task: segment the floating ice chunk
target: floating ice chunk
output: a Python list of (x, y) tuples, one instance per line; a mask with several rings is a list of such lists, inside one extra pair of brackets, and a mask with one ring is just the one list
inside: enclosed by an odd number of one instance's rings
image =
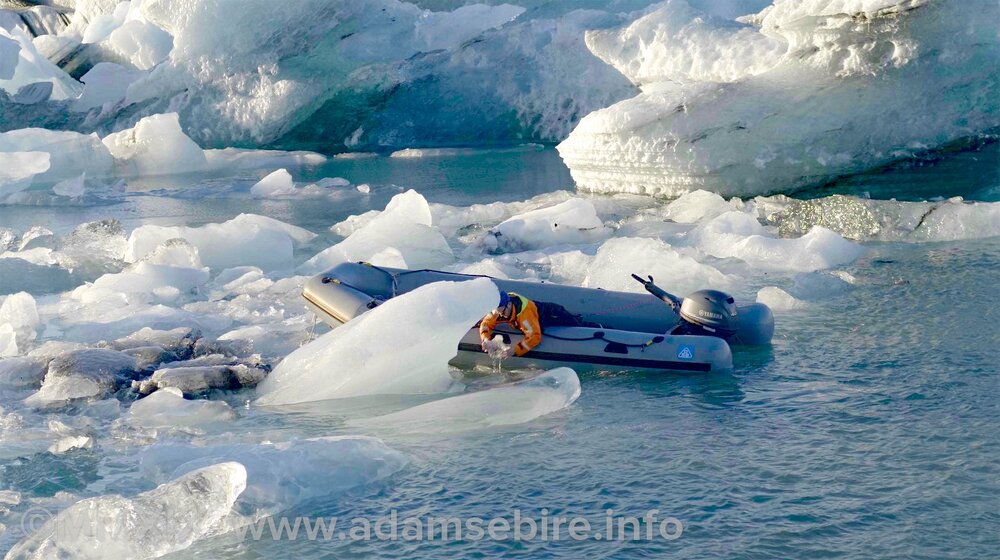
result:
[(733, 283), (733, 279), (710, 265), (701, 263), (690, 257), (681, 254), (669, 245), (659, 240), (644, 238), (618, 238), (609, 240), (602, 245), (591, 263), (586, 267), (582, 285), (587, 287), (621, 291), (642, 292), (642, 287), (630, 277), (632, 273), (654, 276), (661, 287), (673, 293), (683, 294), (706, 288), (724, 289)]
[(503, 387), (489, 389), (434, 401), (380, 417), (351, 421), (352, 425), (368, 429), (385, 429), (403, 433), (449, 433), (492, 428), (526, 423), (569, 406), (576, 401), (581, 392), (580, 382), (575, 372), (568, 368), (556, 368), (530, 380)]
[(79, 198), (85, 193), (85, 181), (86, 175), (85, 173), (75, 178), (70, 178), (56, 183), (53, 187), (53, 192), (58, 195), (74, 198)]
[[(342, 262), (357, 261), (369, 261), (377, 254), (390, 247), (396, 250), (409, 268), (439, 268), (455, 262), (454, 254), (442, 234), (433, 227), (430, 209), (425, 198), (415, 191), (411, 190), (392, 198), (383, 212), (373, 216), (366, 224), (352, 233), (343, 241), (319, 253), (304, 263), (300, 272), (316, 273)], [(398, 262), (398, 257), (394, 256), (392, 262)]]
[(778, 239), (762, 235), (752, 235), (732, 245), (729, 250), (716, 251), (716, 256), (724, 257), (729, 256), (738, 258), (757, 268), (765, 269), (806, 272), (831, 268), (852, 262), (865, 252), (864, 247), (851, 242), (832, 231), (815, 225), (805, 236), (794, 239)]
[(692, 224), (724, 214), (739, 209), (732, 203), (727, 201), (717, 194), (702, 190), (695, 190), (680, 197), (669, 204), (664, 213), (664, 218), (680, 223)]
[(7, 296), (0, 305), (0, 327), (7, 327), (0, 330), (0, 339), (12, 333), (16, 336), (13, 341), (9, 341), (5, 344), (0, 340), (0, 356), (9, 355), (17, 355), (19, 348), (23, 349), (37, 336), (36, 329), (39, 324), (39, 316), (34, 298), (26, 292), (19, 292)]
[(270, 514), (287, 509), (306, 500), (339, 494), (353, 488), (372, 484), (393, 475), (405, 466), (408, 461), (404, 455), (388, 447), (380, 439), (358, 436), (342, 436), (302, 439), (280, 443), (220, 445), (214, 446), (170, 445), (153, 445), (141, 454), (141, 470), (153, 478), (163, 478), (207, 464), (224, 460), (237, 461), (247, 468), (247, 489), (239, 498), (237, 509), (246, 514)]
[[(28, 356), (23, 357), (10, 357), (0, 360), (0, 388), (7, 387), (17, 389), (31, 388), (38, 389), (46, 373), (48, 361)], [(4, 357), (4, 328), (0, 326), (0, 357)]]
[(36, 175), (46, 172), (50, 166), (50, 158), (48, 153), (42, 152), (0, 152), (0, 201), (15, 193), (27, 189)]
[[(205, 284), (209, 278), (209, 269), (205, 268), (201, 269), (154, 264), (142, 261), (134, 264), (123, 272), (103, 275), (90, 284), (79, 287), (70, 294), (73, 299), (91, 303), (108, 299), (117, 300), (120, 294), (146, 295), (149, 302), (161, 295), (188, 293)], [(174, 299), (167, 296), (167, 300)]]
[(148, 379), (140, 382), (136, 381), (132, 383), (132, 388), (141, 394), (148, 394), (159, 389), (174, 388), (187, 396), (197, 396), (214, 389), (231, 390), (247, 387), (251, 388), (256, 386), (265, 378), (266, 374), (264, 370), (242, 364), (229, 365), (178, 367), (168, 367), (158, 370)]
[(27, 405), (40, 406), (65, 403), (77, 399), (98, 399), (106, 396), (137, 373), (135, 358), (114, 350), (90, 348), (72, 351), (56, 357), (50, 362), (41, 388), (24, 400)]
[(149, 428), (190, 428), (204, 425), (230, 421), (236, 418), (236, 412), (225, 402), (204, 400), (186, 400), (181, 390), (173, 387), (167, 387), (158, 390), (148, 396), (133, 403), (126, 418), (127, 422), (133, 425)]
[(357, 185), (356, 190), (361, 193), (364, 194), (369, 194), (371, 190), (370, 185), (366, 184), (359, 184), (361, 185)]
[(0, 323), (6, 323), (11, 325), (15, 330), (22, 331), (33, 331), (39, 324), (39, 316), (34, 298), (29, 294), (25, 292), (20, 292), (7, 296), (0, 305)]
[(295, 188), (294, 183), (290, 174), (286, 169), (278, 169), (268, 175), (252, 186), (250, 193), (255, 198), (265, 198), (286, 196), (294, 194)]
[(700, 225), (691, 232), (687, 238), (704, 252), (719, 257), (735, 257), (735, 245), (753, 235), (770, 237), (768, 230), (752, 215), (741, 212), (730, 211), (720, 215)]
[(138, 175), (143, 176), (172, 174), (204, 170), (208, 164), (204, 153), (200, 147), (183, 132), (176, 113), (169, 113), (150, 116), (142, 119), (132, 128), (108, 135), (101, 140), (118, 163), (120, 175)]
[(163, 242), (176, 238), (183, 238), (197, 248), (201, 259), (205, 265), (215, 268), (228, 268), (241, 265), (254, 265), (267, 270), (291, 265), (294, 245), (310, 241), (316, 236), (309, 231), (264, 216), (242, 214), (233, 219), (222, 223), (208, 224), (201, 227), (178, 227), (146, 225), (135, 229), (129, 237), (125, 261), (134, 262), (141, 259)]
[(492, 230), (493, 235), (487, 237), (487, 241), (492, 245), (491, 236), (495, 239), (496, 246), (494, 250), (506, 252), (515, 252), (563, 244), (574, 244), (591, 243), (608, 237), (611, 233), (611, 229), (605, 226), (597, 215), (595, 207), (590, 201), (580, 198), (574, 198), (549, 207), (533, 210), (512, 217), (501, 223)]
[(111, 62), (99, 62), (79, 79), (84, 85), (83, 94), (71, 104), (71, 108), (76, 111), (86, 111), (124, 100), (129, 85), (147, 74), (140, 70), (132, 70)]
[[(240, 463), (228, 462), (199, 469), (132, 498), (113, 495), (85, 499), (69, 507), (50, 520), (37, 531), (18, 542), (8, 554), (7, 558), (71, 558), (82, 559), (131, 558), (155, 558), (187, 548), (206, 534), (231, 512), (233, 506), (247, 485), (247, 471)], [(73, 527), (74, 531), (65, 531), (66, 527)]]
[(106, 177), (112, 172), (113, 160), (107, 149), (96, 134), (83, 134), (75, 132), (50, 130), (34, 128), (27, 128), (0, 133), (0, 152), (16, 152), (21, 151), (44, 152), (49, 155), (50, 164), (47, 170), (34, 178), (35, 184), (50, 183), (76, 177), (85, 172), (89, 177)]
[(48, 448), (48, 452), (54, 454), (62, 454), (75, 449), (90, 449), (93, 445), (93, 438), (86, 436), (67, 436), (59, 439)]
[(458, 342), (485, 313), (497, 305), (499, 291), (489, 279), (481, 278), (465, 282), (442, 282), (430, 284), (395, 298), (289, 354), (258, 388), (259, 405), (279, 405), (364, 395), (383, 394), (440, 393), (449, 389), (453, 383), (447, 364), (457, 353)]
[(156, 346), (169, 351), (178, 356), (176, 359), (180, 360), (187, 359), (192, 354), (195, 343), (201, 336), (201, 332), (186, 326), (170, 330), (156, 330), (145, 327), (125, 337), (112, 341), (110, 347), (120, 351), (143, 347)]
[(806, 307), (806, 303), (797, 299), (785, 291), (777, 287), (769, 286), (758, 291), (756, 301), (764, 304), (773, 310), (780, 311), (798, 310)]

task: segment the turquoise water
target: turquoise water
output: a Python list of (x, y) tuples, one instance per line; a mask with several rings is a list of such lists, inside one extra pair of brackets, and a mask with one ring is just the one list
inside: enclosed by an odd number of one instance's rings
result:
[[(733, 372), (712, 375), (642, 374), (618, 371), (582, 375), (582, 397), (568, 408), (523, 425), (457, 435), (420, 437), (378, 433), (390, 446), (411, 456), (411, 464), (385, 481), (341, 495), (298, 503), (287, 515), (375, 519), (397, 509), (399, 516), (510, 517), (516, 508), (526, 516), (581, 516), (602, 528), (606, 512), (639, 517), (653, 509), (684, 524), (680, 538), (614, 542), (599, 540), (439, 542), (240, 541), (229, 534), (204, 540), (168, 558), (485, 558), (508, 557), (547, 558), (995, 558), (1000, 546), (1000, 433), (995, 424), (1000, 415), (1000, 290), (1000, 237), (980, 240), (925, 243), (867, 243), (868, 254), (842, 269), (856, 281), (836, 284), (817, 278), (747, 278), (743, 291), (770, 284), (799, 289), (809, 304), (804, 310), (778, 312), (775, 341), (771, 348), (736, 351)], [(322, 233), (319, 248), (336, 238), (325, 229), (346, 216), (380, 208), (402, 188), (415, 188), (432, 201), (457, 205), (526, 199), (536, 194), (571, 187), (569, 175), (552, 151), (530, 149), (421, 160), (338, 160), (299, 176), (304, 180), (333, 175), (373, 185), (370, 196), (348, 190), (343, 196), (320, 200), (256, 201), (226, 191), (248, 187), (254, 177), (137, 183), (127, 196), (78, 207), (0, 207), (0, 223), (22, 230), (40, 224), (62, 233), (83, 222), (113, 217), (129, 228), (142, 223), (198, 224), (227, 219), (244, 211), (264, 214)], [(0, 437), (0, 490), (19, 491), (25, 503), (67, 492), (77, 497), (141, 491), (152, 486), (134, 470), (140, 443), (117, 441), (113, 431), (99, 436), (96, 448), (67, 454), (23, 453)], [(982, 200), (998, 200), (997, 144), (928, 164), (899, 167), (800, 195), (809, 198), (839, 192), (906, 199), (959, 196)], [(214, 437), (251, 439), (262, 433), (270, 440), (358, 433), (345, 426), (345, 420), (397, 409), (426, 399), (368, 398), (318, 403), (282, 413), (250, 407), (238, 421), (204, 437), (163, 436), (161, 440), (204, 442)], [(88, 414), (86, 408), (28, 417), (33, 423)], [(469, 377), (473, 389), (495, 382), (487, 377)], [(10, 526), (0, 542), (6, 549), (17, 527)], [(238, 405), (251, 395), (236, 393), (227, 399)], [(11, 411), (10, 395), (0, 394), (0, 404)], [(218, 198), (201, 196), (215, 188)]]
[[(539, 517), (542, 507), (556, 514), (588, 516), (598, 528), (607, 509), (637, 517), (654, 508), (685, 523), (680, 539), (609, 543), (605, 541), (420, 543), (260, 542), (251, 545), (208, 541), (192, 549), (215, 558), (294, 556), (304, 558), (424, 557), (639, 558), (994, 558), (999, 547), (997, 500), (1000, 481), (1000, 403), (997, 271), (1000, 267), (1000, 239), (980, 242), (877, 246), (867, 258), (848, 269), (859, 279), (857, 286), (805, 312), (781, 313), (772, 349), (738, 352), (732, 374), (696, 375), (642, 375), (619, 372), (582, 377), (583, 394), (573, 407), (525, 426), (475, 435), (419, 440), (386, 440), (416, 457), (412, 465), (386, 485), (327, 503), (306, 504), (291, 514), (375, 518), (398, 508), (399, 515), (508, 516), (515, 507)], [(341, 433), (344, 403), (302, 414), (288, 430), (318, 434)]]

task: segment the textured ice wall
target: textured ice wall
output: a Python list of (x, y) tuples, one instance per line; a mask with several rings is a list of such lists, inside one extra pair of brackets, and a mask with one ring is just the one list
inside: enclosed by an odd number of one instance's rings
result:
[(1000, 17), (1000, 5), (994, 1), (887, 0), (874, 2), (849, 0), (778, 1), (758, 14), (735, 21), (704, 17), (682, 0), (669, 0), (647, 15), (618, 30), (589, 32), (586, 39), (591, 50), (643, 89), (639, 95), (588, 115), (558, 148), (580, 189), (605, 192), (630, 192), (675, 196), (701, 187), (725, 194), (754, 194), (792, 190), (870, 168), (1000, 127), (1000, 80), (996, 71), (1000, 49), (995, 23)]

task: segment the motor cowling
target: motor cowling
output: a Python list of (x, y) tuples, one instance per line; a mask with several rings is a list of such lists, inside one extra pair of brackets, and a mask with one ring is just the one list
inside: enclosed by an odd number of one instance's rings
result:
[(679, 315), (685, 321), (724, 337), (733, 335), (739, 330), (739, 323), (736, 304), (733, 297), (723, 292), (715, 290), (699, 290), (685, 297), (680, 306)]

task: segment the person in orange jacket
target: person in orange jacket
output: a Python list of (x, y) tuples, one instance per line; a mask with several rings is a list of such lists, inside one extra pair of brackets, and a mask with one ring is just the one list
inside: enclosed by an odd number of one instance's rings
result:
[(523, 340), (508, 349), (503, 357), (522, 356), (538, 345), (542, 339), (542, 331), (540, 323), (538, 308), (534, 302), (518, 294), (511, 292), (500, 291), (500, 301), (498, 307), (483, 317), (480, 323), (480, 335), (483, 351), (488, 352), (495, 327), (499, 323), (505, 323), (521, 331), (524, 335)]

